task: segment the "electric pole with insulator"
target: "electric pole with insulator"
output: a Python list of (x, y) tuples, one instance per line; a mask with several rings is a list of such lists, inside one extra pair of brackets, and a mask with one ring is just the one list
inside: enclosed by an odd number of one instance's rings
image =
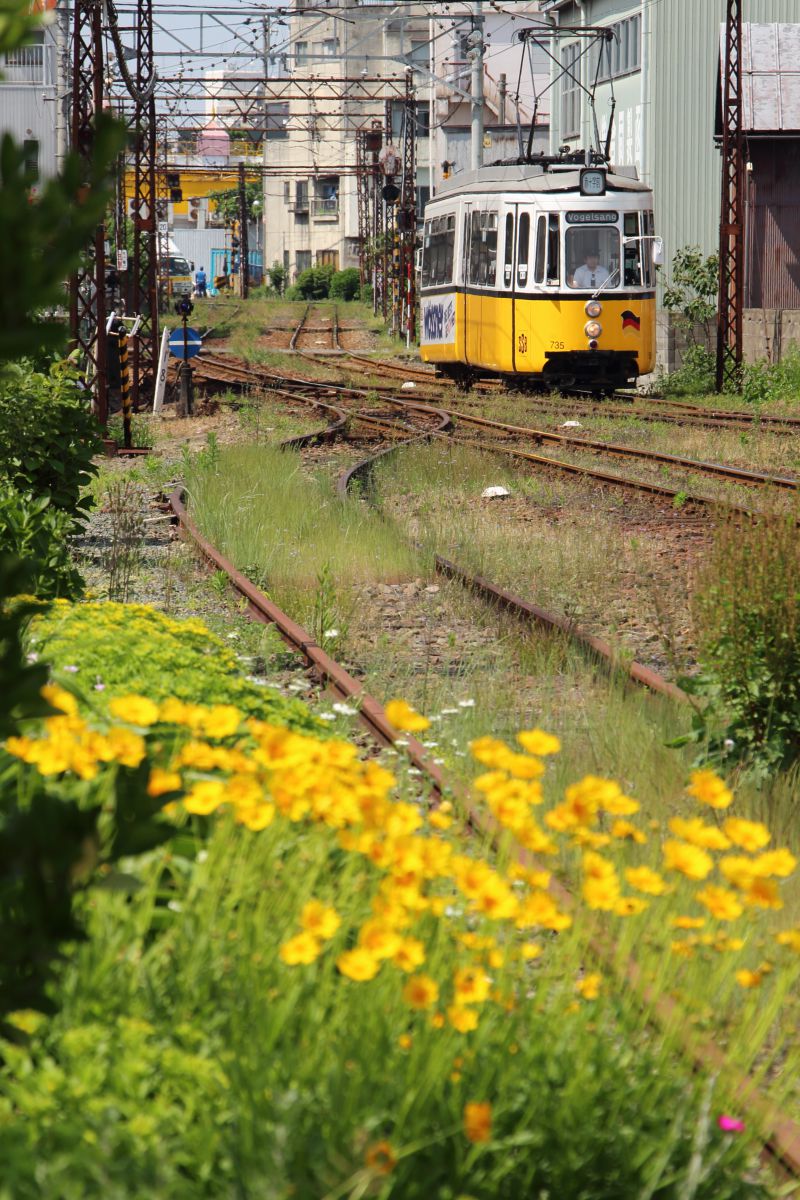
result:
[(239, 263), (240, 269), (240, 293), (243, 298), (247, 298), (249, 288), (248, 271), (249, 257), (248, 234), (248, 218), (245, 173), (244, 164), (240, 162), (238, 169), (239, 221), (240, 233)]
[(722, 106), (722, 177), (719, 264), (719, 294), (716, 371), (716, 391), (720, 392), (729, 387), (738, 389), (741, 379), (744, 289), (744, 137), (742, 125), (742, 0), (727, 0)]

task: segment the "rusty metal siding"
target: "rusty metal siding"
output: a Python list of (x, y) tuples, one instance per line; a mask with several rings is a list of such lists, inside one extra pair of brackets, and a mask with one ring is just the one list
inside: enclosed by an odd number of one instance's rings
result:
[(800, 140), (782, 138), (750, 141), (748, 156), (753, 168), (749, 175), (747, 214), (747, 247), (746, 306), (750, 308), (800, 309)]

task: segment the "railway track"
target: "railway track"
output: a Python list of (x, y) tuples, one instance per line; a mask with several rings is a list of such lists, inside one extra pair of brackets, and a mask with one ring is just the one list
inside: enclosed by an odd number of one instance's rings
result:
[[(310, 634), (274, 605), (198, 532), (184, 506), (181, 490), (176, 488), (169, 501), (177, 523), (210, 565), (226, 574), (255, 620), (275, 625), (286, 642), (300, 653), (323, 685), (340, 698), (357, 704), (360, 720), (379, 745), (394, 745), (400, 737), (387, 718), (383, 707), (366, 692), (362, 685), (315, 643)], [(731, 1079), (732, 1069), (717, 1046), (693, 1039), (679, 1023), (682, 1014), (672, 999), (651, 995), (634, 960), (618, 964), (613, 946), (606, 936), (596, 935), (591, 942), (592, 953), (615, 972), (621, 984), (635, 988), (655, 1023), (681, 1029), (680, 1046), (687, 1059), (704, 1072), (722, 1072)], [(764, 1097), (753, 1079), (735, 1074), (734, 1091), (740, 1103), (770, 1131), (764, 1145), (764, 1157), (776, 1173), (791, 1181), (800, 1181), (800, 1127)], [(403, 735), (403, 750), (426, 782), (435, 803), (451, 791), (460, 793), (469, 826), (497, 847), (499, 830), (456, 788), (452, 788), (416, 739)], [(466, 573), (444, 559), (438, 565), (448, 574), (462, 576), (462, 583), (494, 590), (496, 600), (505, 599), (504, 607), (522, 606), (528, 619), (536, 615), (532, 607), (476, 577), (463, 578)], [(342, 430), (349, 414), (326, 402), (324, 406), (336, 418), (323, 430), (304, 436), (303, 440), (335, 435), (334, 423)], [(376, 458), (372, 456), (349, 470), (339, 481), (339, 490), (345, 490), (360, 473), (370, 470)], [(562, 903), (572, 904), (574, 898), (558, 883), (553, 889)], [(530, 866), (531, 857), (521, 850), (516, 856)], [(418, 415), (425, 406), (415, 405)]]

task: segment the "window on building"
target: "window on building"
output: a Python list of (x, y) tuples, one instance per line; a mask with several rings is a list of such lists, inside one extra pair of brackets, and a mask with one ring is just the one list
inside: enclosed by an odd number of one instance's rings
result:
[(308, 64), (308, 41), (299, 41), (295, 43), (294, 51), (295, 67)]
[(640, 70), (641, 66), (641, 13), (610, 25), (614, 36), (613, 40), (602, 43), (599, 52), (600, 65), (598, 77), (600, 81), (607, 81)]
[(416, 215), (419, 220), (423, 217), (425, 207), (430, 198), (430, 186), (416, 186)]
[(326, 215), (337, 215), (339, 208), (339, 177), (334, 175), (329, 177), (321, 177), (314, 180), (313, 215), (317, 216)]
[(415, 67), (420, 67), (426, 69), (429, 67), (431, 46), (429, 41), (420, 41), (412, 39), (410, 52), (406, 56), (410, 64)]
[(561, 115), (561, 138), (576, 137), (580, 132), (581, 97), (580, 78), (580, 47), (578, 43), (573, 43), (562, 50), (562, 67), (565, 73), (562, 78)]
[(308, 180), (297, 180), (295, 183), (295, 212), (299, 213), (308, 212), (309, 205), (308, 194)]
[(469, 253), (469, 283), (482, 287), (496, 287), (497, 246), (498, 238), (498, 213), (486, 211), (471, 213)]
[(40, 170), (39, 158), (40, 146), (39, 141), (34, 139), (26, 139), (23, 143), (24, 167), (25, 173), (35, 180), (39, 180)]
[(291, 199), (291, 187), (289, 181), (284, 181), (283, 190), (284, 205), (289, 206)]
[[(430, 133), (430, 107), (427, 100), (414, 103), (413, 116), (415, 127), (416, 138), (427, 138)], [(400, 143), (404, 133), (405, 111), (404, 102), (390, 101), (390, 112), (391, 134), (392, 140), (397, 147)]]
[(431, 287), (451, 283), (453, 276), (453, 271), (455, 244), (455, 214), (448, 214), (425, 221), (423, 238), (422, 287)]
[(339, 55), (339, 40), (336, 38), (327, 38), (313, 44), (314, 57), (318, 58), (335, 57)]
[(339, 267), (339, 251), (336, 249), (329, 249), (327, 250), (319, 250), (316, 254), (316, 265), (319, 267), (326, 266), (330, 266), (338, 271)]
[(311, 250), (298, 250), (296, 253), (296, 270), (298, 274), (311, 268)]
[(287, 250), (283, 250), (283, 266), (284, 270), (288, 273), (290, 269), (290, 252)]

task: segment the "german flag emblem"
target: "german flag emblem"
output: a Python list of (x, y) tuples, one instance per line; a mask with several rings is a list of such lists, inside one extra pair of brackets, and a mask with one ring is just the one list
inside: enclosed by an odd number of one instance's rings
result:
[(625, 310), (622, 314), (622, 326), (623, 330), (628, 329), (633, 329), (638, 332), (640, 329), (640, 318), (630, 310)]

